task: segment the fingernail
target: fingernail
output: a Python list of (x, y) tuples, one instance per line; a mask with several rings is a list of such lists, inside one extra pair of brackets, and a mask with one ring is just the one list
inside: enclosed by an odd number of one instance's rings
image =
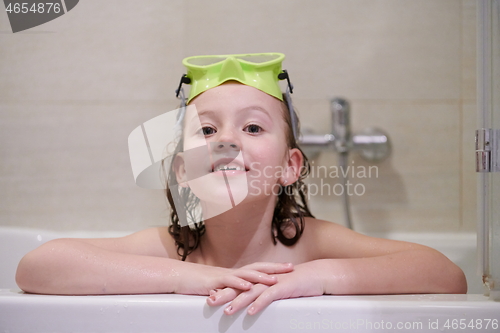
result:
[(215, 290), (210, 290), (209, 293), (210, 296), (214, 295), (216, 292)]
[(227, 308), (226, 306), (225, 312), (228, 314), (230, 314), (233, 308), (230, 304)]
[(210, 296), (209, 299), (213, 302), (215, 302), (217, 299), (217, 297), (215, 296)]
[(253, 315), (255, 312), (255, 307), (253, 306), (249, 308), (248, 313), (249, 315)]

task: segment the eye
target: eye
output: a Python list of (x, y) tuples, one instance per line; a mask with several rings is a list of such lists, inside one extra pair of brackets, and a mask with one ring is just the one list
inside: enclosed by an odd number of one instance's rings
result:
[(216, 130), (214, 128), (210, 127), (202, 127), (202, 130), (201, 128), (203, 135), (207, 136), (210, 135), (217, 133), (216, 132)]
[(262, 131), (262, 128), (259, 126), (254, 124), (250, 124), (245, 128), (245, 132), (246, 131), (252, 134), (256, 134)]

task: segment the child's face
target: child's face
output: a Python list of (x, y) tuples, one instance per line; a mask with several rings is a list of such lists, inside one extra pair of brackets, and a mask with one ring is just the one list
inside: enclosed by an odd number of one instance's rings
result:
[[(281, 101), (255, 88), (237, 83), (230, 82), (208, 90), (194, 99), (189, 105), (195, 105), (196, 109), (192, 108), (186, 114), (184, 130), (184, 152), (182, 166), (178, 174), (181, 179), (188, 179), (187, 184), (193, 192), (203, 202), (213, 202), (221, 206), (230, 208), (244, 200), (276, 194), (285, 177), (290, 177), (290, 163), (297, 164), (296, 169), (301, 168), (302, 156), (297, 149), (289, 149), (286, 142), (287, 125), (284, 119)], [(205, 154), (189, 154), (189, 151), (202, 152), (205, 145)], [(190, 176), (204, 173), (206, 176), (197, 178)], [(287, 179), (289, 185), (297, 179)], [(209, 156), (208, 160), (201, 155)]]

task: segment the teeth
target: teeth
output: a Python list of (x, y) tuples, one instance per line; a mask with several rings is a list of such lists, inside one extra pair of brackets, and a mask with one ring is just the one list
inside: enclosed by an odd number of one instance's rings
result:
[(214, 172), (219, 171), (230, 171), (234, 170), (239, 171), (243, 171), (244, 169), (240, 166), (235, 165), (231, 166), (229, 166), (225, 164), (221, 164), (214, 168)]

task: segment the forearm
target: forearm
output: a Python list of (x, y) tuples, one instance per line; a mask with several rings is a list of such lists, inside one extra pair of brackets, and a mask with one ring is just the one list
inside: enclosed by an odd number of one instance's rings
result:
[(467, 286), (464, 274), (459, 268), (439, 252), (429, 249), (416, 249), (382, 256), (350, 259), (327, 259), (319, 260), (316, 264), (320, 273), (320, 277), (323, 281), (325, 294), (398, 294), (421, 293), (466, 293)]
[(180, 278), (187, 266), (195, 265), (168, 258), (134, 255), (108, 251), (82, 242), (62, 239), (47, 243), (24, 257), (19, 264), (16, 279), (20, 288), (28, 292), (51, 294), (103, 294), (168, 293), (174, 292), (179, 288)]

